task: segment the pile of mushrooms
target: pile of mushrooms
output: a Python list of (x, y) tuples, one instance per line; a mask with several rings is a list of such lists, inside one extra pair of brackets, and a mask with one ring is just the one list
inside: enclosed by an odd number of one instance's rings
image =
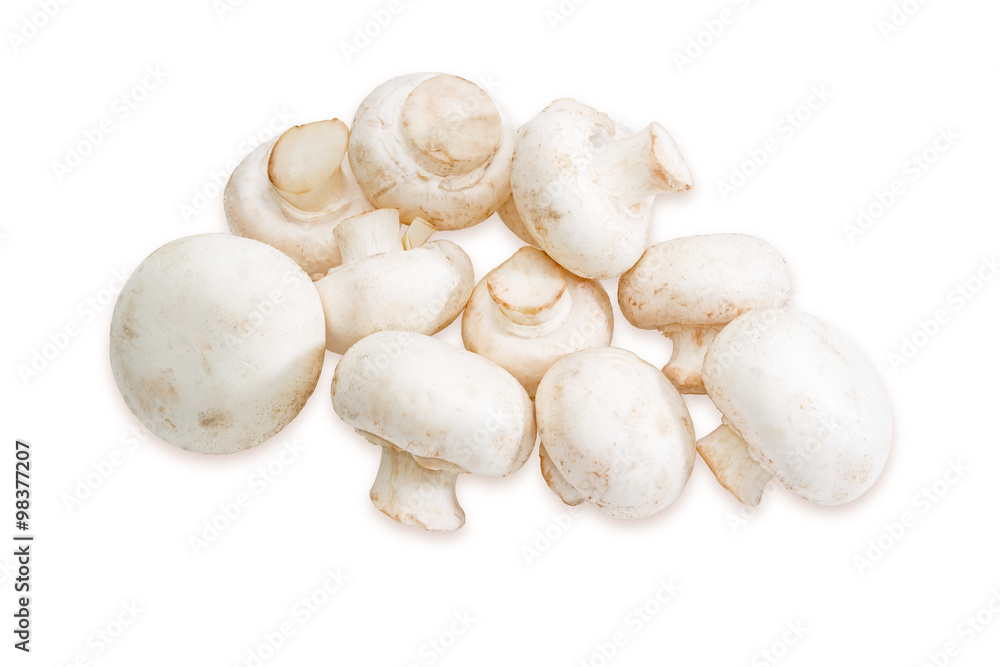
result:
[[(884, 388), (866, 358), (841, 332), (811, 315), (787, 309), (792, 280), (780, 251), (758, 237), (713, 233), (649, 245), (653, 197), (660, 193), (681, 193), (693, 187), (690, 171), (673, 137), (655, 121), (637, 133), (575, 99), (557, 99), (516, 130), (490, 95), (472, 82), (450, 74), (420, 73), (395, 77), (363, 98), (350, 126), (337, 118), (298, 125), (256, 148), (236, 167), (224, 191), (224, 210), (232, 235), (213, 233), (181, 238), (154, 251), (129, 278), (115, 306), (110, 333), (111, 369), (127, 406), (156, 436), (182, 449), (204, 454), (231, 454), (259, 445), (288, 425), (315, 390), (327, 352), (339, 356), (331, 388), (333, 411), (382, 454), (369, 499), (394, 521), (436, 531), (460, 529), (466, 518), (457, 498), (457, 478), (463, 473), (500, 477), (519, 471), (538, 445), (541, 479), (564, 504), (587, 503), (613, 518), (637, 519), (661, 512), (680, 496), (700, 455), (719, 482), (741, 502), (755, 506), (772, 479), (807, 501), (827, 505), (849, 503), (873, 486), (886, 463), (892, 438), (891, 410)], [(501, 223), (526, 244), (476, 282), (472, 260), (451, 238), (430, 240), (436, 233), (452, 233), (459, 243), (465, 228)], [(604, 281), (617, 280), (617, 305), (631, 326), (659, 331), (672, 342), (670, 362), (660, 371), (628, 350), (612, 346), (615, 312)], [(684, 395), (705, 394), (721, 412), (721, 426), (697, 439)], [(432, 337), (460, 318), (464, 350)]]

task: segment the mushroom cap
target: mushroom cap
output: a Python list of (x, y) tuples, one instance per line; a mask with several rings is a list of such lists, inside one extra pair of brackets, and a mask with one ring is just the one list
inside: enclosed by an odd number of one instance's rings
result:
[(536, 432), (532, 402), (526, 392), (511, 375), (487, 359), (419, 333), (384, 331), (363, 338), (349, 349), (338, 364), (331, 388), (333, 407), (341, 419), (360, 431), (372, 434), (417, 457), (445, 462), (471, 473), (488, 476), (504, 476), (520, 468), (528, 458), (534, 446)]
[[(522, 247), (511, 257), (484, 277), (476, 287), (463, 313), (462, 338), (467, 349), (493, 361), (511, 373), (524, 387), (530, 396), (534, 396), (541, 378), (553, 363), (567, 354), (586, 348), (607, 346), (611, 342), (613, 330), (613, 313), (609, 297), (600, 283), (580, 278), (564, 270), (540, 250), (530, 247)], [(546, 308), (556, 309), (551, 318), (536, 325), (520, 324), (512, 320), (500, 307), (500, 303), (510, 309), (532, 314)]]
[(603, 279), (619, 276), (638, 260), (646, 246), (650, 227), (649, 214), (652, 197), (631, 206), (606, 190), (593, 164), (602, 147), (616, 140), (634, 134), (631, 130), (615, 123), (605, 114), (569, 98), (555, 101), (535, 117), (520, 128), (511, 173), (511, 186), (516, 209), (525, 228), (538, 246), (569, 271), (584, 278)]
[(315, 212), (303, 211), (292, 206), (277, 193), (268, 176), (268, 168), (272, 149), (280, 137), (260, 145), (244, 158), (231, 175), (224, 192), (224, 210), (231, 231), (236, 235), (261, 241), (278, 249), (294, 260), (311, 276), (320, 276), (341, 263), (341, 256), (332, 231), (343, 219), (374, 208), (359, 187), (353, 175), (346, 155), (341, 159), (342, 189), (340, 198), (324, 210)]
[(327, 350), (343, 355), (349, 347), (366, 336), (384, 330), (410, 331), (430, 335), (441, 331), (457, 318), (468, 301), (474, 287), (474, 270), (468, 255), (458, 245), (446, 240), (437, 240), (404, 252), (378, 254), (337, 267), (315, 283), (326, 314)]
[(436, 73), (416, 73), (396, 77), (380, 85), (363, 100), (354, 118), (348, 149), (352, 169), (366, 195), (381, 208), (398, 208), (405, 225), (418, 216), (439, 230), (455, 230), (469, 227), (489, 218), (510, 195), (510, 173), (514, 142), (514, 131), (489, 95), (475, 84), (456, 76)]
[(297, 415), (316, 386), (324, 359), (324, 323), (321, 302), (308, 276), (288, 257), (266, 244), (226, 234), (208, 234), (181, 238), (157, 249), (139, 265), (125, 284), (113, 312), (110, 334), (111, 369), (125, 402), (141, 423), (162, 439), (182, 449), (209, 454), (233, 453), (258, 445), (280, 430)]
[(839, 504), (853, 500), (870, 488), (881, 472), (888, 457), (892, 436), (891, 407), (882, 385), (866, 358), (846, 336), (825, 322), (801, 312), (773, 309), (749, 311), (726, 326), (709, 347), (703, 371), (705, 388), (727, 423), (745, 439), (751, 456), (772, 473), (795, 494), (819, 504)]
[(689, 413), (681, 396), (660, 371), (629, 351), (605, 346), (576, 352), (557, 361), (542, 378), (536, 397), (537, 423), (542, 442), (550, 461), (576, 491), (603, 512), (617, 518), (640, 518), (662, 510), (677, 498), (692, 472), (695, 455), (695, 436)]
[(713, 234), (679, 238), (656, 244), (647, 249), (637, 263), (619, 278), (618, 299), (623, 315), (634, 326), (644, 329), (660, 329), (665, 332), (697, 326), (723, 326), (748, 310), (766, 308), (779, 308), (786, 302), (790, 292), (790, 277), (784, 258), (773, 246), (759, 238), (740, 234)]

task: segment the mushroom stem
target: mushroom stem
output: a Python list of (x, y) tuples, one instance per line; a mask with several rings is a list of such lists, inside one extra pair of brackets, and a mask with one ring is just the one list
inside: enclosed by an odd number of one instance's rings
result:
[(403, 245), (400, 239), (399, 213), (397, 209), (378, 209), (353, 216), (342, 221), (332, 232), (339, 247), (344, 264), (357, 261), (376, 254), (403, 252)]
[(633, 206), (658, 193), (669, 191), (679, 192), (692, 188), (692, 178), (688, 167), (674, 141), (664, 128), (657, 123), (652, 123), (641, 131), (607, 144), (595, 160), (595, 167), (608, 191), (617, 194), (627, 206)]
[(349, 133), (347, 126), (337, 118), (293, 127), (285, 131), (272, 147), (268, 161), (268, 177), (278, 196), (297, 209), (312, 212), (321, 211), (334, 204), (340, 202), (346, 186), (342, 166), (347, 149)]
[(741, 502), (748, 505), (755, 506), (759, 504), (764, 489), (774, 475), (751, 457), (745, 440), (727, 424), (723, 424), (697, 442), (697, 450), (713, 472), (720, 484), (728, 490)]
[(404, 250), (410, 250), (422, 246), (436, 231), (435, 227), (425, 220), (417, 216), (411, 221), (403, 235), (402, 242)]
[(457, 474), (444, 470), (431, 470), (418, 464), (408, 452), (384, 447), (378, 472), (370, 492), (370, 497), (374, 505), (386, 515), (403, 524), (421, 526), (426, 530), (441, 531), (458, 529), (465, 523), (465, 514), (458, 503), (455, 489)]
[(567, 482), (562, 474), (551, 461), (543, 444), (539, 445), (540, 462), (542, 475), (550, 489), (567, 505), (574, 506), (581, 504), (585, 499), (578, 491)]
[(488, 293), (503, 315), (514, 324), (527, 327), (536, 327), (550, 322), (557, 327), (562, 325), (570, 316), (572, 309), (572, 297), (568, 289), (564, 270), (540, 250), (533, 247), (522, 247), (510, 258), (489, 274), (486, 279)]
[(673, 347), (669, 363), (661, 369), (664, 374), (681, 393), (692, 394), (706, 394), (701, 373), (708, 348), (720, 330), (714, 327), (692, 327), (662, 332), (672, 341)]

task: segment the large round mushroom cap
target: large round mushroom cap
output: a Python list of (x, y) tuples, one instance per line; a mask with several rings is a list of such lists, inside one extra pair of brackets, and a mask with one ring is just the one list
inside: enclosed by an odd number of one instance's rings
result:
[(510, 172), (516, 134), (489, 95), (474, 83), (453, 75), (434, 73), (414, 73), (393, 78), (377, 87), (361, 103), (353, 121), (348, 149), (351, 167), (363, 191), (379, 208), (399, 208), (401, 221), (406, 224), (419, 217), (438, 230), (458, 230), (478, 224), (495, 212), (510, 195)]
[(756, 237), (739, 234), (712, 234), (679, 238), (656, 244), (647, 249), (635, 265), (620, 277), (618, 294), (619, 304), (626, 319), (637, 328), (670, 330), (695, 326), (722, 326), (751, 309), (782, 307), (790, 294), (790, 277), (784, 258), (773, 246)]
[(323, 363), (325, 336), (324, 317), (319, 297), (305, 272), (283, 253), (263, 243), (226, 234), (208, 234), (182, 238), (162, 246), (145, 259), (126, 282), (113, 312), (110, 335), (110, 351), (112, 371), (126, 404), (145, 426), (160, 438), (180, 448), (207, 454), (227, 454), (254, 447), (278, 432), (297, 415), (316, 386)]
[(576, 492), (606, 514), (620, 518), (640, 518), (662, 510), (678, 497), (692, 472), (695, 455), (695, 436), (689, 413), (681, 396), (661, 372), (632, 353), (618, 348), (604, 347), (584, 350), (565, 356), (554, 364), (541, 380), (536, 397), (538, 430), (549, 461)]
[(419, 333), (384, 331), (367, 336), (349, 348), (337, 366), (331, 389), (333, 407), (341, 419), (360, 431), (372, 434), (411, 454), (427, 466), (442, 462), (463, 471), (486, 476), (503, 476), (521, 468), (533, 449), (536, 435), (532, 402), (524, 389), (509, 373), (487, 359)]
[(820, 504), (841, 504), (862, 495), (878, 478), (887, 460), (892, 437), (891, 409), (884, 388), (866, 358), (844, 334), (815, 317), (799, 312), (774, 309), (750, 311), (725, 327), (710, 346), (702, 373), (706, 390), (729, 424), (746, 442), (751, 456), (797, 495)]

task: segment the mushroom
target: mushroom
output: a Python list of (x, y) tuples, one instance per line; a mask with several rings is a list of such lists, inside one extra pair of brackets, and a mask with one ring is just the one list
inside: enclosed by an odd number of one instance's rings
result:
[(607, 115), (571, 99), (558, 99), (520, 129), (510, 177), (515, 208), (529, 234), (545, 252), (570, 272), (589, 279), (604, 279), (618, 276), (636, 263), (646, 247), (650, 225), (650, 205), (654, 194), (667, 191), (679, 192), (691, 188), (691, 174), (675, 143), (663, 127), (654, 122), (637, 134), (613, 122)]
[(514, 141), (514, 132), (490, 96), (475, 84), (456, 76), (436, 73), (417, 73), (394, 78), (380, 85), (363, 100), (354, 118), (348, 151), (351, 166), (365, 195), (380, 208), (399, 208), (401, 221), (407, 225), (415, 218), (422, 218), (436, 230), (459, 230), (478, 224), (495, 212), (510, 194), (510, 172)]
[(595, 281), (582, 279), (567, 272), (539, 249), (523, 246), (507, 260), (484, 277), (476, 287), (463, 314), (462, 337), (467, 349), (493, 361), (512, 374), (533, 397), (543, 375), (554, 362), (569, 353), (586, 348), (608, 346), (612, 340), (613, 316), (610, 300), (603, 287)]
[(498, 216), (511, 232), (512, 232), (521, 240), (525, 243), (534, 247), (538, 247), (538, 242), (530, 233), (518, 211), (512, 195), (503, 202), (497, 212)]
[(262, 241), (277, 248), (296, 261), (310, 276), (321, 276), (341, 262), (341, 256), (331, 232), (344, 218), (375, 208), (364, 196), (353, 175), (346, 157), (349, 130), (338, 118), (292, 127), (272, 142), (265, 142), (252, 151), (235, 169), (225, 188), (224, 207), (229, 227), (234, 234)]
[(789, 297), (790, 279), (784, 258), (773, 246), (756, 237), (738, 234), (713, 234), (680, 238), (657, 244), (647, 249), (637, 263), (619, 279), (618, 300), (623, 315), (633, 325), (642, 329), (657, 329), (673, 343), (672, 356), (662, 371), (681, 393), (705, 394), (701, 369), (707, 349), (721, 328), (743, 313), (753, 309), (782, 307)]
[(691, 419), (682, 397), (658, 370), (632, 353), (618, 348), (602, 347), (572, 353), (555, 362), (542, 379), (535, 398), (538, 430), (541, 437), (540, 449), (542, 474), (551, 489), (568, 504), (574, 505), (586, 500), (611, 517), (634, 519), (652, 515), (668, 506), (680, 495), (692, 471), (695, 455), (695, 438)]
[(208, 234), (181, 238), (157, 249), (139, 265), (124, 285), (113, 312), (110, 333), (111, 369), (126, 404), (144, 426), (171, 445), (203, 454), (228, 454), (254, 447), (278, 432), (298, 414), (317, 384), (324, 359), (323, 310), (314, 286), (301, 268), (278, 250), (259, 242), (225, 234)]
[(466, 473), (502, 477), (519, 469), (532, 452), (536, 435), (532, 401), (513, 377), (489, 360), (419, 333), (385, 331), (363, 338), (347, 351), (336, 368), (331, 390), (333, 406), (338, 415), (368, 441), (383, 448), (380, 467), (369, 496), (377, 508), (400, 523), (421, 526), (427, 530), (456, 530), (464, 524), (465, 515), (458, 503), (455, 488), (457, 474)]
[[(327, 349), (341, 355), (353, 344), (367, 335), (384, 330), (411, 331), (430, 335), (439, 332), (456, 319), (468, 301), (474, 285), (472, 261), (458, 245), (446, 240), (433, 241), (405, 251), (401, 238), (398, 209), (380, 209), (348, 218), (332, 231), (342, 254), (343, 263), (315, 282), (326, 315)], [(413, 223), (410, 229), (416, 229), (420, 223)]]
[(698, 442), (698, 450), (721, 484), (743, 503), (756, 506), (772, 475), (798, 496), (825, 506), (850, 502), (871, 487), (881, 473), (889, 453), (892, 436), (891, 410), (885, 391), (865, 357), (841, 332), (824, 322), (801, 312), (770, 309), (750, 311), (723, 328), (709, 348), (702, 373), (706, 391), (723, 415), (723, 424)]

